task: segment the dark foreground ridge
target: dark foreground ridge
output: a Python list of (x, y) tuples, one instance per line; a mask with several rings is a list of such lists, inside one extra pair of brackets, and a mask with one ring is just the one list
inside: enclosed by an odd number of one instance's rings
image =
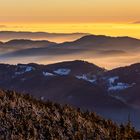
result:
[(111, 140), (140, 139), (140, 133), (135, 131), (131, 126), (129, 121), (128, 124), (119, 126), (110, 120), (106, 120), (98, 116), (94, 113), (88, 112), (81, 112), (80, 110), (67, 105), (62, 105), (54, 103), (49, 101), (43, 102), (32, 97), (28, 95), (19, 94), (15, 92), (11, 91), (6, 91), (0, 90), (0, 139), (13, 140), (23, 140), (28, 139), (33, 140), (37, 139), (38, 140), (106, 140), (104, 139)]

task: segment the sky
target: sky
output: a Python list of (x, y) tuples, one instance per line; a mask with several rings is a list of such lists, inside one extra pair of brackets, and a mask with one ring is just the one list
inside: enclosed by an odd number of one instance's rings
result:
[(132, 22), (139, 21), (140, 11), (139, 4), (140, 6), (140, 1), (138, 0), (1, 0), (0, 9), (0, 17), (1, 22), (32, 22), (43, 22), (60, 23), (73, 22), (71, 23), (80, 22)]
[(87, 32), (95, 34), (103, 34), (115, 36), (124, 35), (140, 38), (139, 31), (140, 33), (140, 7), (139, 9), (140, 4), (140, 0), (0, 0), (0, 30), (21, 30), (37, 31), (60, 32)]

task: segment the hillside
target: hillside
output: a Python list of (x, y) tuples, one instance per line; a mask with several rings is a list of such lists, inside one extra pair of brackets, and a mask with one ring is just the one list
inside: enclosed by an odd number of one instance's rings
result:
[(136, 63), (129, 66), (117, 68), (112, 70), (105, 73), (104, 77), (108, 77), (113, 78), (114, 76), (114, 82), (112, 84), (114, 85), (110, 88), (111, 90), (109, 92), (114, 94), (116, 96), (123, 99), (128, 103), (135, 107), (140, 107), (140, 93), (139, 95), (140, 87), (140, 63)]
[(69, 104), (80, 108), (84, 110), (88, 109), (88, 110), (97, 112), (97, 113), (106, 118), (110, 118), (114, 121), (119, 123), (127, 121), (128, 114), (130, 114), (133, 125), (140, 130), (140, 119), (139, 121), (140, 113), (139, 97), (140, 77), (139, 73), (140, 69), (139, 64), (134, 65), (122, 68), (115, 69), (110, 71), (108, 71), (91, 63), (84, 61), (76, 60), (74, 61), (67, 61), (53, 64), (49, 65), (29, 64), (22, 64), (14, 65), (4, 64), (0, 64), (0, 89), (7, 89), (16, 91), (20, 93), (29, 93), (35, 97), (40, 98), (46, 101), (47, 99), (63, 104)]
[(51, 140), (84, 140), (82, 139), (91, 140), (103, 140), (107, 139), (110, 140), (114, 139), (118, 140), (133, 139), (140, 139), (140, 133), (134, 130), (131, 125), (129, 121), (128, 124), (119, 126), (110, 120), (106, 120), (99, 116), (94, 113), (88, 112), (81, 112), (80, 110), (67, 105), (62, 105), (50, 102), (51, 101), (44, 102), (37, 100), (32, 97), (28, 95), (19, 94), (12, 91), (5, 91), (1, 90), (0, 93), (0, 139), (9, 139), (14, 140), (18, 139), (22, 140), (26, 139)]
[(128, 109), (128, 106), (126, 105), (122, 102), (121, 101), (111, 97), (106, 94), (106, 90), (99, 85), (96, 84), (96, 80), (97, 76), (95, 75), (101, 75), (105, 70), (91, 63), (75, 60), (77, 61), (72, 61), (62, 62), (54, 64), (48, 65), (29, 64), (9, 65), (1, 64), (0, 67), (0, 88), (6, 89), (15, 90), (19, 92), (29, 93), (36, 97), (43, 97), (45, 101), (47, 99), (61, 103), (66, 103), (74, 105), (83, 108), (93, 110), (96, 108), (96, 111), (101, 109), (104, 110), (105, 108), (110, 110), (119, 110), (120, 113), (120, 107), (123, 111), (123, 109)]

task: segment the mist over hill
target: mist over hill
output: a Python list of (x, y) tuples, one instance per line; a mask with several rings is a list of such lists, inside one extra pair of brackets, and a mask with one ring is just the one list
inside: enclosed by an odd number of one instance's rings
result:
[[(62, 61), (69, 60), (69, 61), (77, 59), (84, 60), (94, 63), (100, 66), (105, 68), (110, 69), (120, 66), (124, 66), (129, 64), (138, 63), (140, 59), (140, 40), (138, 39), (127, 37), (112, 37), (100, 35), (99, 36), (95, 35), (89, 35), (87, 36), (81, 37), (81, 38), (71, 42), (58, 43), (47, 41), (39, 40), (41, 41), (23, 40), (14, 40), (3, 43), (2, 41), (0, 44), (0, 58), (1, 62), (13, 64), (22, 63), (33, 63), (48, 64), (57, 62)], [(108, 65), (105, 64), (108, 63)]]
[(53, 42), (57, 42), (61, 43), (59, 42), (71, 41), (75, 40), (83, 36), (88, 35), (87, 33), (56, 33), (40, 32), (28, 32), (18, 31), (20, 32), (12, 31), (0, 31), (0, 40), (5, 42), (6, 41), (17, 39), (21, 39), (34, 40), (48, 40)]

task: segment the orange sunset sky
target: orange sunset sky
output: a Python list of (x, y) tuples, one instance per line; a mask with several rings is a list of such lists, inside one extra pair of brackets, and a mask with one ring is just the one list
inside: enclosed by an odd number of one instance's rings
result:
[(1, 0), (0, 9), (0, 30), (4, 30), (27, 31), (36, 31), (57, 32), (61, 32), (65, 33), (74, 32), (86, 32), (96, 34), (102, 34), (114, 36), (130, 36), (140, 38), (140, 0)]

